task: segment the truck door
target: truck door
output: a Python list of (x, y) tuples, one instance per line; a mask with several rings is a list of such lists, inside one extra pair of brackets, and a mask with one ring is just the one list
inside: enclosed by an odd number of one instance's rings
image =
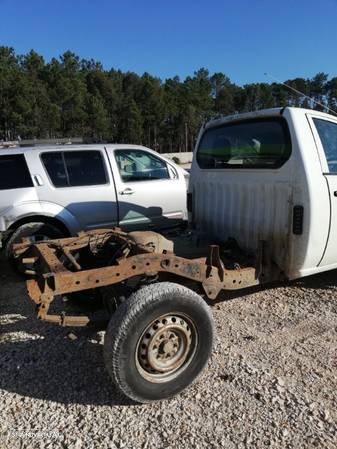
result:
[(330, 203), (330, 226), (328, 238), (324, 254), (319, 264), (320, 266), (337, 265), (337, 120), (324, 118), (318, 115), (311, 115), (309, 118), (317, 145), (320, 156), (323, 173), (329, 189)]
[(186, 209), (186, 181), (180, 177), (175, 169), (165, 161), (151, 152), (141, 149), (128, 148), (118, 149), (107, 148), (108, 153), (115, 181), (118, 201), (119, 225), (124, 229), (130, 230), (134, 229), (167, 228), (175, 225), (185, 218), (184, 213)]
[(62, 150), (38, 150), (29, 152), (30, 163), (33, 179), (36, 179), (38, 186), (36, 187), (42, 210), (51, 215), (63, 215), (63, 221), (67, 222), (67, 216), (74, 217), (78, 227), (75, 231), (99, 227), (109, 227), (117, 224), (117, 212), (116, 197), (113, 180), (110, 173), (108, 161), (104, 149), (69, 149)]

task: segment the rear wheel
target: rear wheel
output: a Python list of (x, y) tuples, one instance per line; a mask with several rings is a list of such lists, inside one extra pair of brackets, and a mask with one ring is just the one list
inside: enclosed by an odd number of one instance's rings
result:
[(166, 282), (147, 286), (139, 290), (120, 306), (112, 317), (105, 336), (104, 353), (106, 367), (115, 385), (128, 397), (138, 402), (149, 402), (170, 397), (180, 392), (195, 380), (204, 368), (211, 353), (214, 337), (214, 328), (213, 319), (208, 306), (199, 295), (185, 287), (172, 283)]

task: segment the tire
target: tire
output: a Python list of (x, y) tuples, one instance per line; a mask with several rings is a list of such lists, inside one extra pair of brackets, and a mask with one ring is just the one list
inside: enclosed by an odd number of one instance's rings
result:
[(59, 238), (63, 236), (61, 231), (56, 227), (48, 223), (40, 222), (30, 222), (22, 225), (18, 227), (7, 241), (5, 245), (5, 256), (10, 262), (14, 263), (20, 272), (22, 271), (20, 267), (17, 264), (13, 255), (13, 251), (12, 246), (16, 243), (20, 243), (23, 238), (29, 238), (33, 241), (39, 241), (47, 239)]
[(160, 400), (174, 396), (191, 384), (198, 376), (206, 365), (212, 351), (215, 332), (213, 318), (209, 308), (205, 302), (199, 295), (187, 288), (180, 285), (168, 282), (164, 282), (147, 286), (135, 292), (127, 301), (123, 302), (111, 319), (106, 332), (104, 344), (104, 354), (105, 364), (115, 386), (126, 396), (134, 401), (142, 403)]

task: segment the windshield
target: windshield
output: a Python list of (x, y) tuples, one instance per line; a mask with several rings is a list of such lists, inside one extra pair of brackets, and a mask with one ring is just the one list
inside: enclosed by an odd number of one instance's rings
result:
[(285, 123), (281, 118), (258, 120), (226, 124), (206, 130), (201, 139), (197, 152), (197, 162), (201, 168), (215, 169), (220, 168), (276, 168), (281, 166), (290, 156), (291, 149), (289, 133)]

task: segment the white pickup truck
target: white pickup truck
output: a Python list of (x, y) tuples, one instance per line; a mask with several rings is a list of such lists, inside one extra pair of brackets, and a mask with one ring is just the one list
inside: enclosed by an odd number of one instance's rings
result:
[(236, 290), (277, 280), (297, 278), (337, 268), (337, 119), (330, 115), (314, 111), (287, 107), (236, 115), (211, 121), (202, 128), (196, 145), (192, 167), (188, 200), (193, 232), (170, 240), (155, 232), (124, 232), (118, 228), (88, 231), (71, 238), (46, 241), (34, 244), (26, 242), (15, 245), (14, 253), (35, 277), (27, 282), (29, 295), (36, 305), (38, 319), (61, 325), (80, 326), (90, 323), (93, 317), (83, 314), (67, 315), (67, 311), (53, 314), (52, 302), (59, 296), (94, 291), (103, 299), (111, 314), (105, 337), (104, 350), (106, 368), (118, 389), (132, 400), (146, 402), (167, 398), (182, 390), (200, 375), (212, 350), (214, 327), (211, 313), (203, 298), (216, 299), (223, 290)]
[(337, 268), (337, 117), (312, 110), (288, 107), (259, 111), (222, 118), (210, 122), (201, 130), (194, 156), (191, 173), (190, 190), (192, 197), (192, 221), (199, 230), (205, 230), (221, 243), (229, 237), (234, 238), (242, 249), (256, 252), (260, 240), (266, 242), (270, 250), (272, 259), (289, 279), (297, 278), (332, 269)]

